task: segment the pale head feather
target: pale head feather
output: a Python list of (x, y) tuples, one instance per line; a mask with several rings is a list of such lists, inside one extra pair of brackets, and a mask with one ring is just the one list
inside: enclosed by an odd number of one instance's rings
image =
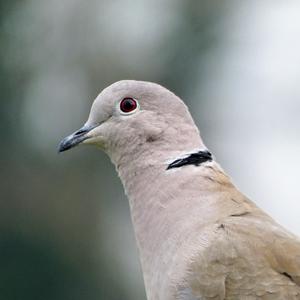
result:
[[(94, 144), (106, 151), (109, 155), (115, 164), (119, 164), (123, 157), (148, 152), (153, 154), (153, 147), (159, 152), (165, 152), (164, 159), (168, 159), (178, 153), (179, 155), (194, 149), (204, 148), (197, 128), (184, 102), (178, 97), (167, 89), (155, 83), (131, 80), (122, 80), (111, 85), (103, 90), (98, 96), (93, 103), (89, 117), (86, 125), (91, 125), (100, 124), (88, 134), (88, 139), (83, 143), (90, 144)], [(139, 107), (134, 113), (127, 115), (121, 113), (119, 105), (120, 101), (127, 97), (133, 98), (138, 101)]]

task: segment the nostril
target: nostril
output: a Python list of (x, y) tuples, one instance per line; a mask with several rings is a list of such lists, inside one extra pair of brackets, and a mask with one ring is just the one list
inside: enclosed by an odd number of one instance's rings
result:
[(77, 133), (76, 131), (74, 135), (76, 136), (81, 135), (89, 131), (85, 129), (81, 129), (77, 131)]
[(76, 136), (74, 137), (82, 136), (82, 135), (87, 133), (96, 127), (99, 126), (99, 123), (98, 123), (94, 125), (85, 125), (77, 131), (74, 134), (73, 132), (73, 137)]

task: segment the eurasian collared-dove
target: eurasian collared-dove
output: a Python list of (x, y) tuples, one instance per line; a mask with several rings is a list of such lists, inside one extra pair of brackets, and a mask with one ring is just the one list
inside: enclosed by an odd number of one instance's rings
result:
[(96, 145), (107, 153), (116, 167), (129, 199), (133, 223), (140, 256), (148, 300), (258, 299), (287, 300), (300, 299), (300, 240), (282, 227), (247, 198), (231, 183), (230, 179), (216, 162), (201, 140), (199, 133), (187, 108), (177, 96), (160, 85), (147, 82), (125, 80), (113, 84), (102, 91), (93, 104), (89, 118), (83, 128), (63, 140), (60, 145), (60, 151), (64, 151), (81, 143)]

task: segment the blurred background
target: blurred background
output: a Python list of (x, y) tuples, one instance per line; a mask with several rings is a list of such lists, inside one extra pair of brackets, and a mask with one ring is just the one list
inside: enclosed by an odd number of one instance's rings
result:
[(0, 168), (0, 299), (85, 300), (141, 300), (146, 299), (130, 217), (128, 204), (113, 166), (105, 155), (92, 147), (81, 147), (61, 155), (57, 155), (57, 145), (62, 138), (81, 126), (87, 118), (92, 101), (101, 90), (109, 84), (120, 79), (136, 79), (154, 81), (164, 85), (182, 97), (189, 106), (206, 144), (233, 179), (237, 186), (288, 229), (300, 236), (300, 135), (300, 1), (283, 1), (161, 0), (92, 0), (88, 1), (72, 0), (2, 0), (0, 6), (0, 78), (1, 94), (0, 123), (1, 127)]

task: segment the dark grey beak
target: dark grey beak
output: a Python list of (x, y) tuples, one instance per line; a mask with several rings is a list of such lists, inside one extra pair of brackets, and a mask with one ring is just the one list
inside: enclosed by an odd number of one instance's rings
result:
[(59, 145), (58, 152), (63, 152), (72, 148), (76, 146), (88, 138), (88, 137), (85, 135), (100, 124), (96, 124), (98, 125), (86, 125), (74, 133), (70, 135), (63, 139)]

